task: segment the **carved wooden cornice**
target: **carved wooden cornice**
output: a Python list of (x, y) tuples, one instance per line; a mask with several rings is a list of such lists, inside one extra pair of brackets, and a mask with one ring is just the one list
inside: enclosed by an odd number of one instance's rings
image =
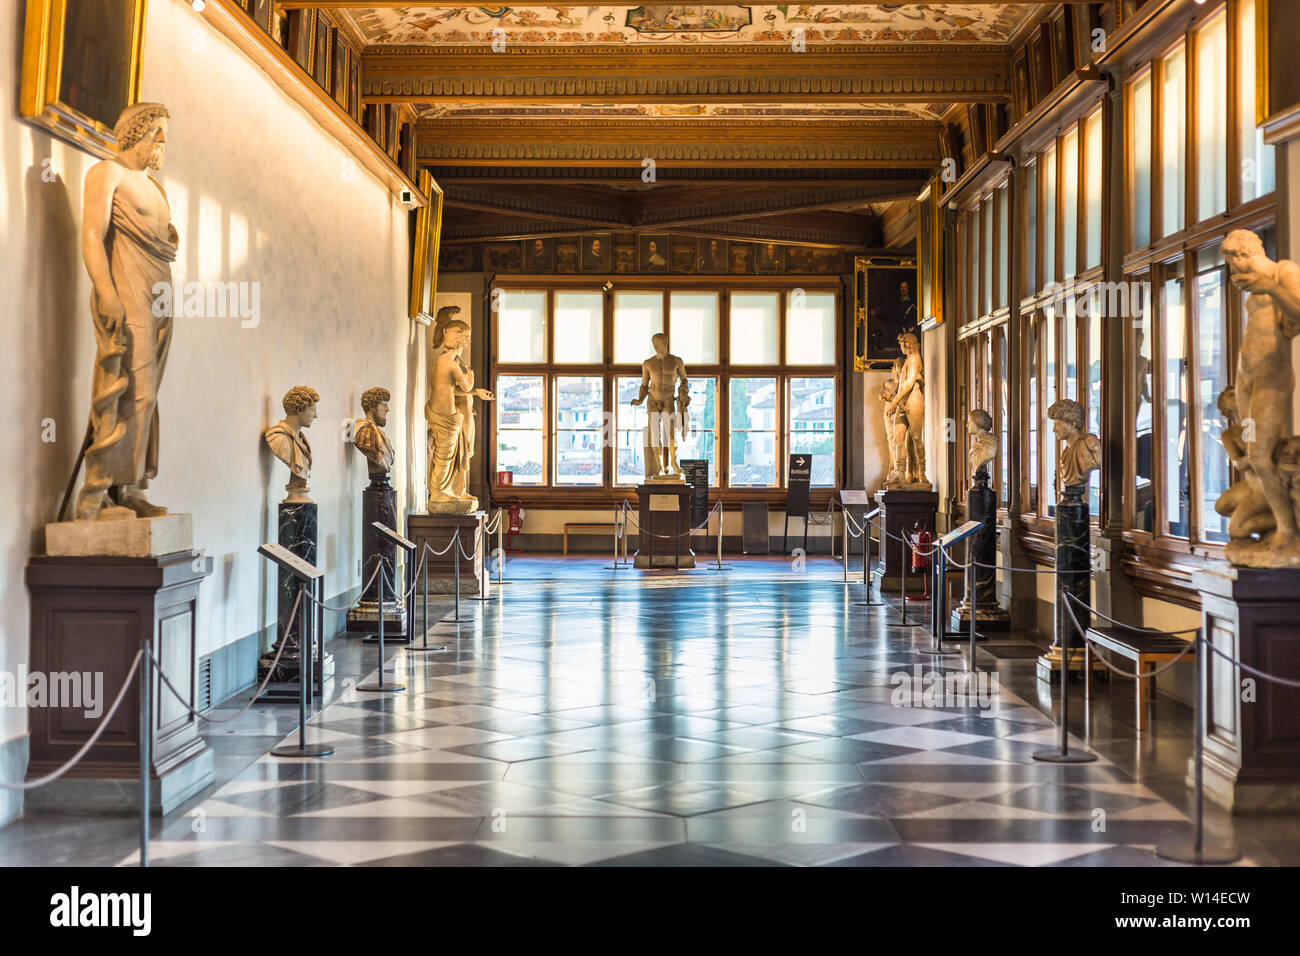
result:
[(742, 120), (691, 119), (610, 121), (596, 118), (551, 122), (538, 119), (448, 118), (424, 122), (416, 126), (418, 160), (424, 165), (527, 165), (531, 166), (625, 164), (640, 169), (644, 160), (651, 157), (657, 165), (711, 165), (737, 167), (770, 165), (855, 166), (937, 168), (942, 159), (938, 124), (924, 120), (852, 121)]
[(821, 46), (796, 54), (781, 46), (733, 45), (616, 48), (513, 44), (498, 54), (479, 47), (432, 46), (372, 47), (363, 56), (363, 92), (368, 101), (440, 102), (469, 100), (494, 103), (563, 102), (707, 103), (712, 102), (901, 102), (1006, 101), (1010, 98), (1009, 57), (1005, 47), (982, 45), (933, 45)]
[[(699, 166), (667, 166), (656, 172), (659, 184), (703, 185), (712, 184), (741, 185), (773, 184), (782, 186), (841, 185), (887, 183), (908, 187), (910, 191), (919, 192), (932, 173), (927, 167), (765, 167), (757, 166), (728, 168), (703, 165)], [(423, 163), (439, 183), (453, 182), (507, 184), (603, 184), (616, 185), (641, 183), (642, 168), (638, 165), (562, 166), (466, 165)]]

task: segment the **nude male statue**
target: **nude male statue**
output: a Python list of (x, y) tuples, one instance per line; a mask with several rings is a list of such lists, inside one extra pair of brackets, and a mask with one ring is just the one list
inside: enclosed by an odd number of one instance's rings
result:
[(96, 343), (90, 418), (85, 446), (86, 478), (75, 509), (78, 519), (118, 519), (164, 515), (167, 509), (149, 503), (142, 491), (157, 474), (158, 442), (158, 394), (171, 340), (172, 315), (157, 315), (158, 285), (172, 286), (171, 264), (177, 256), (178, 234), (171, 222), (169, 203), (161, 185), (148, 172), (163, 167), (169, 112), (160, 103), (138, 103), (123, 111), (114, 128), (119, 155), (91, 166), (85, 182), (81, 244), (83, 259), (93, 285), (91, 305)]
[[(669, 353), (667, 339), (663, 333), (655, 333), (651, 340), (656, 354), (642, 363), (642, 380), (638, 396), (631, 404), (638, 407), (649, 397), (647, 406), (648, 416), (644, 442), (646, 481), (666, 474), (682, 476), (676, 457), (678, 423), (680, 418), (683, 439), (689, 434), (688, 409), (690, 398), (684, 364), (680, 358)], [(674, 391), (676, 391), (676, 402), (674, 408)]]
[(1234, 285), (1247, 292), (1245, 325), (1238, 361), (1235, 396), (1242, 421), (1253, 424), (1253, 441), (1246, 447), (1255, 482), (1268, 503), (1276, 521), (1276, 530), (1261, 542), (1231, 541), (1225, 548), (1225, 556), (1235, 564), (1254, 553), (1252, 564), (1274, 565), (1277, 561), (1259, 560), (1259, 552), (1277, 554), (1287, 551), (1287, 558), (1300, 562), (1300, 541), (1294, 505), (1273, 457), (1278, 445), (1286, 436), (1295, 381), (1291, 358), (1291, 339), (1300, 332), (1300, 265), (1286, 260), (1275, 263), (1267, 257), (1258, 236), (1247, 230), (1233, 230), (1225, 239), (1221, 248)]
[(906, 436), (900, 443), (901, 447), (897, 451), (901, 467), (898, 480), (913, 488), (930, 489), (931, 484), (926, 476), (926, 465), (923, 430), (925, 410), (923, 361), (917, 337), (911, 333), (902, 333), (897, 340), (904, 354), (897, 391), (893, 399), (886, 407), (887, 411), (902, 411), (906, 417)]

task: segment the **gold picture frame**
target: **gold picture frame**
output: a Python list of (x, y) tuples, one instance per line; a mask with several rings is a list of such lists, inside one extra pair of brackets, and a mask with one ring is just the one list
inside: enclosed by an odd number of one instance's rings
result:
[(70, 0), (27, 0), (19, 101), (20, 116), (102, 159), (116, 155), (116, 142), (112, 129), (121, 111), (140, 101), (142, 56), (147, 0), (117, 0), (113, 3), (71, 4), (73, 15), (69, 18)]
[(413, 243), (409, 311), (409, 317), (413, 320), (432, 320), (437, 288), (437, 281), (440, 251), (440, 238), (443, 207), (443, 192), (428, 169), (420, 171), (419, 188), (429, 202), (416, 211)]
[(925, 331), (942, 324), (944, 317), (943, 307), (942, 258), (942, 207), (939, 201), (937, 183), (933, 181), (921, 192), (916, 203), (918, 282), (917, 295), (919, 307), (918, 320), (921, 330)]
[[(854, 260), (855, 281), (854, 300), (854, 371), (886, 370), (902, 354), (896, 339), (903, 331), (919, 335), (921, 331), (915, 299), (910, 296), (918, 286), (919, 272), (917, 262), (912, 259), (877, 261), (869, 257), (857, 256)], [(901, 295), (904, 285), (908, 296)]]

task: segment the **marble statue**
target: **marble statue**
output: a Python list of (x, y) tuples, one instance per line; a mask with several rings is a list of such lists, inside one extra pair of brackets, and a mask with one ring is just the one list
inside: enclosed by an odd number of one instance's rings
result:
[(970, 441), (970, 448), (968, 454), (968, 470), (972, 480), (983, 469), (987, 475), (987, 463), (996, 458), (998, 451), (997, 438), (992, 434), (993, 424), (992, 416), (984, 409), (973, 409), (969, 414), (967, 419)]
[(690, 400), (687, 376), (682, 360), (669, 352), (667, 338), (663, 333), (656, 333), (651, 337), (655, 355), (642, 362), (642, 381), (637, 398), (630, 403), (638, 407), (648, 398), (647, 406), (648, 418), (644, 436), (645, 471), (646, 481), (684, 480), (677, 461), (677, 435), (680, 428), (683, 439), (689, 435), (688, 409)]
[(425, 407), (428, 445), (428, 513), (468, 514), (478, 510), (478, 500), (467, 491), (470, 461), (473, 453), (475, 423), (472, 397), (490, 401), (495, 397), (489, 390), (475, 387), (474, 373), (468, 366), (470, 331), (469, 324), (455, 317), (461, 310), (453, 305), (437, 310), (428, 363), (428, 396)]
[(886, 404), (886, 414), (894, 413), (894, 430), (897, 446), (894, 450), (898, 473), (894, 480), (885, 482), (886, 489), (932, 490), (932, 485), (926, 476), (926, 465), (924, 443), (924, 422), (925, 410), (923, 361), (917, 337), (911, 333), (903, 333), (897, 339), (904, 353), (898, 375), (898, 385), (894, 396)]
[(282, 401), (285, 417), (265, 431), (264, 440), (274, 455), (290, 469), (290, 479), (285, 488), (288, 493), (282, 504), (310, 503), (308, 482), (312, 463), (312, 453), (303, 431), (318, 417), (317, 408), (319, 393), (311, 387), (300, 385), (292, 388), (285, 394)]
[(384, 430), (387, 420), (391, 395), (387, 389), (376, 387), (365, 390), (361, 398), (361, 404), (365, 417), (355, 420), (353, 428), (353, 445), (367, 460), (370, 478), (386, 477), (391, 470), (395, 457), (393, 447)]
[(899, 476), (898, 463), (898, 439), (896, 433), (897, 420), (901, 413), (893, 406), (892, 401), (897, 393), (898, 384), (902, 363), (902, 358), (895, 360), (891, 369), (890, 377), (882, 384), (879, 396), (882, 403), (882, 415), (889, 456), (888, 469), (884, 484), (888, 486), (891, 482), (897, 481)]
[(84, 452), (86, 476), (75, 510), (78, 519), (121, 519), (165, 515), (167, 509), (151, 504), (142, 492), (157, 474), (159, 427), (157, 400), (171, 339), (172, 317), (157, 298), (156, 286), (172, 287), (171, 264), (177, 257), (178, 234), (170, 219), (170, 207), (162, 186), (149, 172), (163, 167), (169, 111), (159, 103), (138, 103), (123, 111), (114, 127), (118, 156), (94, 164), (86, 175), (81, 242), (83, 258), (92, 283), (91, 308), (96, 344), (90, 417)]
[(1069, 493), (1069, 489), (1086, 489), (1090, 473), (1101, 468), (1101, 445), (1096, 435), (1085, 433), (1086, 416), (1081, 403), (1071, 399), (1058, 399), (1048, 410), (1048, 417), (1053, 423), (1055, 437), (1065, 444), (1059, 459), (1057, 475), (1058, 493), (1063, 497)]
[(1235, 392), (1236, 412), (1243, 426), (1248, 422), (1252, 434), (1241, 444), (1247, 466), (1238, 484), (1248, 483), (1250, 490), (1237, 496), (1248, 500), (1261, 495), (1271, 514), (1271, 522), (1256, 515), (1250, 521), (1230, 521), (1230, 540), (1225, 547), (1225, 557), (1236, 566), (1264, 568), (1300, 568), (1300, 532), (1297, 527), (1297, 501), (1293, 489), (1292, 436), (1287, 434), (1295, 388), (1291, 341), (1300, 331), (1300, 265), (1286, 260), (1270, 261), (1258, 236), (1247, 230), (1234, 230), (1225, 239), (1221, 248), (1234, 286), (1246, 291), (1244, 332), (1238, 358)]
[(1215, 512), (1229, 518), (1228, 533), (1230, 540), (1250, 540), (1254, 534), (1265, 535), (1275, 530), (1276, 524), (1271, 507), (1260, 486), (1249, 458), (1249, 444), (1246, 440), (1238, 406), (1235, 387), (1229, 386), (1219, 395), (1216, 405), (1225, 422), (1219, 440), (1230, 462), (1242, 478), (1219, 495), (1214, 504)]

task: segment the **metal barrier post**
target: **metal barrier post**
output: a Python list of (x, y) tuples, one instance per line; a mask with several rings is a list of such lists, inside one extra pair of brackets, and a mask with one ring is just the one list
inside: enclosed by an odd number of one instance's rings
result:
[(377, 692), (393, 692), (405, 689), (404, 685), (387, 683), (385, 679), (385, 615), (383, 610), (385, 604), (387, 575), (383, 564), (381, 562), (379, 574), (379, 625), (377, 649), (378, 655), (378, 668), (374, 684), (357, 685), (356, 689), (360, 691)]
[[(1077, 763), (1097, 761), (1097, 754), (1086, 751), (1070, 751), (1068, 743), (1069, 691), (1070, 637), (1074, 622), (1073, 614), (1071, 609), (1071, 624), (1061, 628), (1062, 640), (1061, 671), (1061, 721), (1060, 746), (1059, 750), (1041, 750), (1031, 754), (1032, 759), (1042, 762), (1055, 763)], [(1057, 596), (1058, 603), (1066, 602), (1070, 599), (1068, 593), (1058, 589)], [(1059, 606), (1056, 613), (1061, 613)]]
[(459, 528), (453, 539), (455, 578), (455, 593), (454, 620), (458, 622), (461, 620), (460, 613), (460, 555)]
[(139, 729), (141, 818), (139, 840), (140, 867), (149, 867), (150, 781), (152, 713), (151, 692), (152, 657), (149, 638), (142, 638), (139, 686)]

